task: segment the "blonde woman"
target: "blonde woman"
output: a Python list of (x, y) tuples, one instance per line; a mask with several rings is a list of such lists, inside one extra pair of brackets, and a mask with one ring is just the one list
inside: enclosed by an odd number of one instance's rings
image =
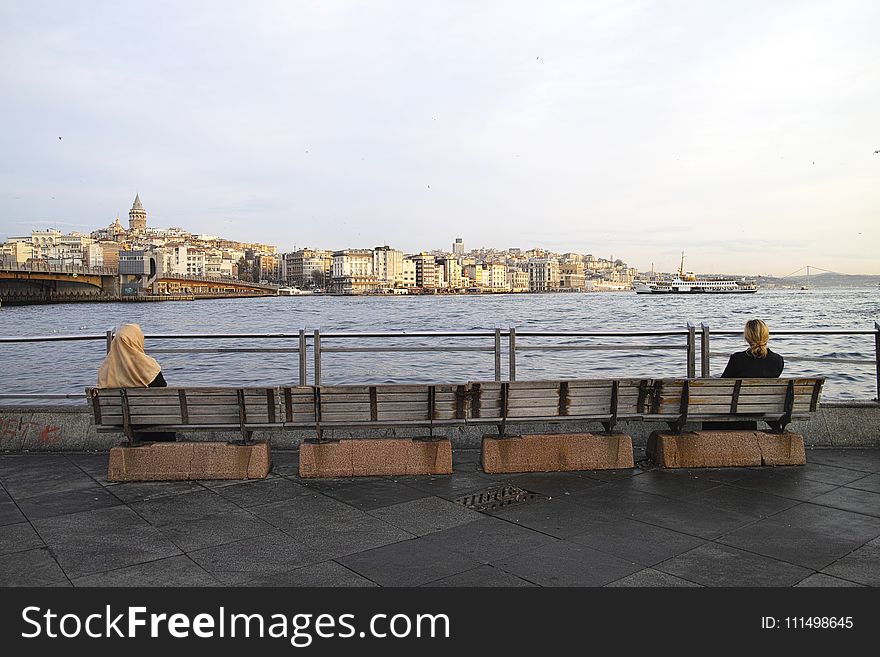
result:
[(747, 350), (732, 354), (721, 378), (778, 378), (784, 369), (784, 359), (780, 355), (773, 352), (767, 347), (769, 336), (769, 330), (765, 322), (759, 319), (752, 319), (745, 324), (744, 337), (749, 346)]

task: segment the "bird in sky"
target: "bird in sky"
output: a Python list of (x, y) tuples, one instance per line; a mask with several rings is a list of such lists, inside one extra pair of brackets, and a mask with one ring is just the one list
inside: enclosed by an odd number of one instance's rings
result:
[(880, 150), (876, 150), (875, 149), (874, 154), (880, 154)]

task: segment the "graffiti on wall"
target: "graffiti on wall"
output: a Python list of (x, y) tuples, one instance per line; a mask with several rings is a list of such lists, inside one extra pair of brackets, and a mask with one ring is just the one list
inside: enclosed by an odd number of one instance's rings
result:
[(61, 427), (41, 422), (31, 421), (20, 415), (12, 415), (8, 416), (0, 416), (0, 444), (7, 442), (37, 443), (47, 445), (55, 445), (61, 443)]

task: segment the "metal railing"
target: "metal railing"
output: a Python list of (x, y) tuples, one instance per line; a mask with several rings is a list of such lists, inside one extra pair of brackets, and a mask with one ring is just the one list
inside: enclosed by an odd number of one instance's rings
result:
[[(697, 377), (697, 336), (699, 340), (700, 377), (710, 377), (711, 358), (729, 355), (711, 350), (712, 337), (735, 337), (743, 335), (741, 330), (710, 331), (709, 325), (688, 323), (685, 329), (645, 331), (519, 331), (514, 327), (467, 331), (335, 332), (300, 329), (295, 333), (237, 333), (147, 334), (147, 340), (277, 340), (294, 342), (292, 346), (269, 347), (236, 346), (232, 347), (149, 347), (149, 354), (239, 354), (243, 353), (296, 354), (298, 385), (309, 385), (308, 366), (310, 348), (313, 362), (312, 384), (321, 385), (324, 360), (330, 354), (431, 353), (449, 353), (470, 352), (492, 354), (495, 381), (516, 381), (518, 354), (530, 352), (625, 351), (685, 351), (686, 378)], [(880, 322), (875, 322), (874, 330), (819, 329), (774, 330), (773, 339), (789, 336), (874, 336), (874, 359), (802, 356), (786, 353), (786, 361), (865, 365), (874, 365), (876, 370), (876, 391), (880, 399)], [(108, 352), (115, 332), (111, 329), (99, 335), (1, 336), (0, 344), (81, 341), (101, 341)], [(84, 394), (48, 393), (11, 393), (3, 391), (0, 399), (82, 399)], [(521, 340), (530, 338), (542, 340), (581, 338), (608, 339), (600, 343), (554, 344), (529, 342), (524, 345)], [(422, 344), (364, 345), (363, 341), (402, 341), (419, 340)], [(670, 338), (661, 342), (620, 343), (621, 338)], [(507, 379), (503, 378), (503, 357), (507, 355)], [(447, 343), (424, 344), (425, 340), (441, 340)], [(448, 340), (469, 342), (469, 344), (449, 344)]]

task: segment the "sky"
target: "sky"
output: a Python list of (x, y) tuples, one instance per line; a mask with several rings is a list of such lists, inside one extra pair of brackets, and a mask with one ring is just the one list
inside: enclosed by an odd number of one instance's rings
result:
[(675, 270), (684, 250), (688, 268), (698, 272), (786, 275), (807, 265), (844, 273), (880, 274), (880, 46), (880, 4), (875, 0), (793, 1), (445, 2), (371, 1), (25, 1), (0, 1), (0, 238), (30, 233), (31, 228), (92, 231), (126, 215), (139, 192), (152, 227), (174, 226), (233, 239), (274, 243), (283, 251), (306, 246), (335, 249), (390, 245), (408, 252), (450, 247), (457, 236), (471, 247), (536, 247), (619, 258), (641, 269)]

